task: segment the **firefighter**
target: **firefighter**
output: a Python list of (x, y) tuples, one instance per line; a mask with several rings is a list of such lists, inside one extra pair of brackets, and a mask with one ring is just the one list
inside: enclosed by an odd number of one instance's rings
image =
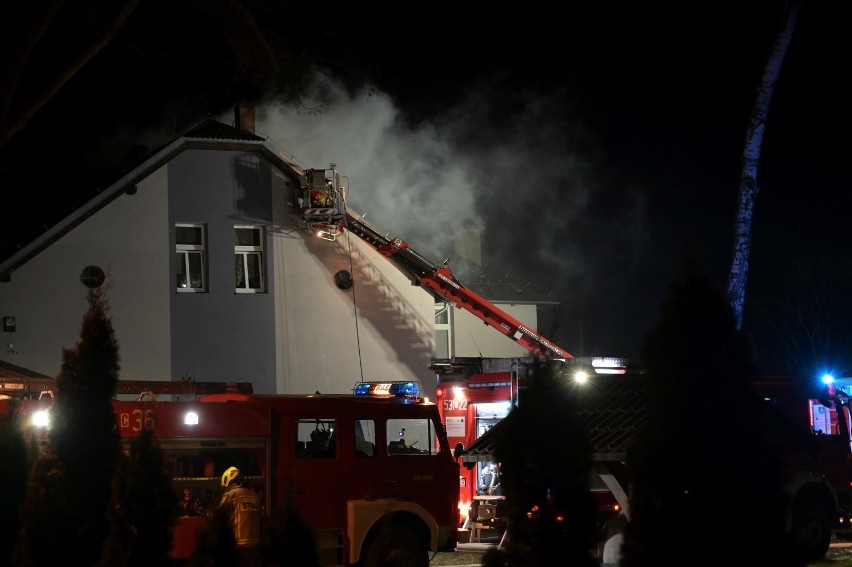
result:
[(189, 488), (185, 488), (183, 491), (183, 499), (181, 502), (181, 506), (184, 516), (197, 516), (204, 515), (205, 512), (204, 507), (199, 497)]
[(247, 480), (238, 468), (232, 466), (225, 471), (221, 478), (221, 484), (225, 491), (220, 502), (220, 506), (227, 509), (231, 517), (232, 525), (237, 551), (240, 556), (242, 565), (254, 565), (259, 564), (258, 544), (260, 539), (261, 521), (261, 498), (249, 485)]

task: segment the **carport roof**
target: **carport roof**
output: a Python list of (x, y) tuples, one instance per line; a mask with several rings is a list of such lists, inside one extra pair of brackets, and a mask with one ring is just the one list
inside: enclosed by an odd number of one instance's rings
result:
[[(594, 461), (625, 461), (627, 451), (635, 439), (645, 420), (648, 400), (648, 376), (639, 374), (615, 375), (594, 375), (583, 388), (581, 418), (592, 446)], [(462, 453), (461, 459), (465, 466), (472, 467), (474, 462), (485, 461), (494, 461), (493, 452), (493, 443), (496, 433), (508, 427), (513, 427), (512, 412), (481, 436)], [(558, 398), (552, 398), (555, 404), (559, 402)]]

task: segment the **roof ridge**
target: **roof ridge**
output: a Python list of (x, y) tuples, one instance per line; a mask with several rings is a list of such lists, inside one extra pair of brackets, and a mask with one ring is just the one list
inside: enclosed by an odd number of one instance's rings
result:
[(208, 118), (186, 132), (180, 136), (182, 137), (227, 140), (252, 141), (264, 141), (265, 139), (255, 134), (239, 128), (232, 126), (211, 118)]

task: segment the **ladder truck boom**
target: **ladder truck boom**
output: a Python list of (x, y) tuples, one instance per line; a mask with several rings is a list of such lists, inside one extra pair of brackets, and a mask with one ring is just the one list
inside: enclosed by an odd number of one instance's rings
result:
[(415, 283), (425, 288), (440, 300), (452, 302), (458, 307), (467, 311), (527, 349), (531, 353), (538, 356), (547, 354), (560, 359), (574, 358), (568, 352), (542, 336), (459, 282), (446, 265), (438, 266), (409, 247), (405, 241), (399, 238), (391, 238), (381, 235), (361, 220), (356, 218), (351, 213), (346, 213), (345, 228), (375, 248), (379, 253), (388, 258)]
[(345, 230), (354, 233), (395, 264), (415, 285), (419, 285), (431, 293), (436, 299), (453, 303), (458, 307), (467, 311), (525, 348), (535, 356), (547, 355), (557, 359), (569, 359), (573, 356), (459, 282), (446, 265), (439, 266), (410, 248), (406, 242), (399, 238), (391, 239), (377, 232), (361, 219), (357, 218), (347, 211), (345, 187), (334, 163), (330, 169), (307, 169), (301, 177), (301, 186), (294, 203), (300, 213), (299, 225), (304, 230), (322, 239), (333, 241)]

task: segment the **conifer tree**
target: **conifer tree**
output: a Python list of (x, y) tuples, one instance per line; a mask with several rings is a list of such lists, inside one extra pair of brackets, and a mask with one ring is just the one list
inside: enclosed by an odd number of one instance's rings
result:
[(261, 535), (260, 550), (264, 565), (271, 566), (299, 565), (301, 567), (320, 567), (320, 561), (314, 536), (310, 527), (301, 515), (296, 504), (289, 496), (286, 503), (271, 514), (268, 520), (263, 527)]
[(215, 506), (208, 514), (208, 523), (206, 527), (198, 531), (198, 536), (195, 549), (188, 563), (188, 567), (233, 567), (239, 565), (239, 556), (236, 549), (236, 542), (233, 532), (230, 507)]
[[(783, 543), (784, 505), (781, 458), (763, 430), (763, 404), (749, 386), (755, 374), (745, 339), (737, 330), (733, 311), (724, 293), (696, 268), (696, 261), (688, 262), (680, 278), (672, 284), (655, 327), (645, 336), (641, 354), (648, 373), (650, 399), (646, 424), (628, 455), (630, 478), (630, 521), (626, 533), (623, 565), (629, 567), (651, 565), (683, 564), (700, 552), (702, 565), (744, 564), (795, 565), (795, 558), (785, 553)], [(708, 544), (696, 548), (699, 538)]]
[(118, 461), (112, 485), (112, 498), (109, 508), (110, 531), (106, 541), (100, 563), (101, 567), (144, 567), (152, 565), (166, 565), (169, 561), (169, 552), (172, 544), (171, 531), (180, 512), (179, 498), (166, 474), (163, 453), (156, 441), (152, 429), (146, 427), (130, 445), (129, 455), (121, 455)]
[(107, 288), (103, 286), (88, 291), (89, 308), (84, 317), (79, 340), (75, 347), (63, 350), (62, 368), (56, 379), (56, 397), (51, 408), (51, 428), (48, 435), (48, 445), (31, 470), (22, 518), (23, 526), (17, 545), (16, 562), (23, 567), (49, 565), (89, 567), (99, 559), (108, 527), (107, 512), (113, 474), (121, 449), (112, 403), (116, 393), (119, 369), (119, 350), (110, 318), (105, 294)]
[(517, 405), (504, 420), (494, 441), (495, 458), (501, 464), (501, 481), (506, 499), (509, 536), (507, 541), (506, 560), (508, 565), (530, 567), (561, 564), (580, 567), (595, 565), (591, 552), (595, 544), (595, 507), (589, 488), (590, 473), (593, 467), (591, 446), (579, 416), (580, 394), (565, 374), (556, 370), (562, 365), (537, 364), (530, 385)]
[(12, 552), (18, 532), (21, 526), (19, 514), (26, 488), (28, 461), (26, 444), (18, 422), (12, 413), (0, 421), (0, 485), (4, 490), (4, 496), (0, 500), (0, 565), (12, 565)]

